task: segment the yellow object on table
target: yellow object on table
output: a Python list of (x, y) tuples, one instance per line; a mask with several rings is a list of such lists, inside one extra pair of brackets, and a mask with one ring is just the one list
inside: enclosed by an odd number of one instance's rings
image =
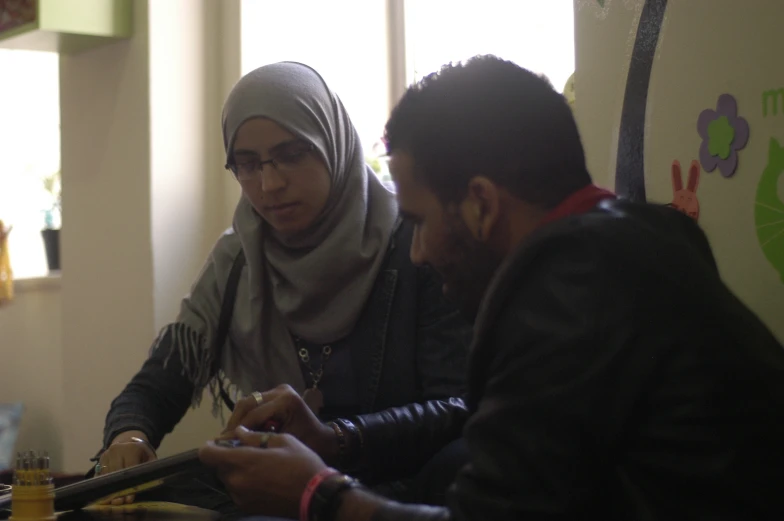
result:
[(150, 517), (182, 517), (183, 519), (202, 520), (214, 520), (220, 517), (219, 513), (197, 507), (167, 502), (135, 502), (130, 504), (120, 505), (92, 505), (85, 508), (85, 511), (93, 514), (102, 515), (122, 514), (125, 515), (132, 514), (136, 516), (144, 514)]
[(50, 483), (25, 486), (14, 486), (12, 493), (12, 510), (10, 521), (55, 521), (54, 502), (54, 485)]
[(11, 494), (11, 514), (10, 521), (55, 521), (54, 502), (54, 486), (50, 471), (50, 461), (47, 453), (27, 451), (17, 453), (16, 464), (13, 476), (13, 486)]
[(221, 515), (217, 512), (196, 507), (164, 502), (137, 502), (121, 506), (99, 505), (93, 505), (80, 510), (57, 513), (56, 521), (219, 521)]
[(13, 299), (13, 279), (10, 261), (10, 255), (8, 249), (8, 237), (12, 228), (6, 228), (2, 220), (0, 220), (0, 305)]

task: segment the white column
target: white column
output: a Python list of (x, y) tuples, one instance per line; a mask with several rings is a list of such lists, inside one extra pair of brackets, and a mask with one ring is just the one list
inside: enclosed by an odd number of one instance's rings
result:
[[(220, 55), (223, 5), (216, 0), (171, 0), (136, 2), (134, 38), (79, 54), (60, 57), (63, 192), (62, 283), (63, 394), (63, 421), (64, 471), (87, 470), (89, 457), (100, 447), (104, 418), (110, 403), (140, 367), (159, 328), (176, 315), (181, 297), (187, 292), (218, 233), (227, 226), (225, 175), (222, 168), (219, 113), (225, 88)], [(164, 450), (182, 450), (217, 433), (218, 426), (206, 407), (194, 414), (190, 413)]]

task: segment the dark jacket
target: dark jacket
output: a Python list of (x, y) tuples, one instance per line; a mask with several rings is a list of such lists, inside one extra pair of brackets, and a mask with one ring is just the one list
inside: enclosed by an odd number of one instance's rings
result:
[(625, 520), (750, 521), (784, 519), (784, 349), (770, 332), (722, 283), (705, 236), (691, 219), (670, 209), (618, 201), (606, 203), (586, 214), (565, 218), (540, 228), (508, 260), (489, 289), (476, 323), (476, 336), (470, 352), (467, 399), (399, 409), (356, 419), (365, 430), (368, 470), (404, 472), (405, 455), (413, 455), (413, 466), (461, 432), (471, 456), (449, 491), (446, 508), (388, 505), (380, 510), (374, 520), (450, 519), (463, 520)]
[[(406, 404), (461, 395), (464, 391), (466, 353), (472, 327), (443, 299), (440, 279), (429, 269), (414, 266), (408, 257), (414, 228), (404, 222), (394, 232), (386, 258), (364, 310), (353, 332), (342, 341), (350, 351), (352, 372), (359, 402), (352, 414), (367, 413)], [(193, 394), (193, 385), (183, 373), (179, 356), (173, 356), (164, 364), (171, 350), (170, 339), (165, 338), (122, 392), (113, 402), (107, 415), (104, 436), (105, 447), (118, 433), (129, 430), (142, 430), (157, 447), (164, 435), (170, 432), (188, 410)]]

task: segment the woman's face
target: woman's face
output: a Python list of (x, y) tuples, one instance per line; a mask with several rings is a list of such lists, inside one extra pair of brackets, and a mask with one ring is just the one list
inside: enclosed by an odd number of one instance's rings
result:
[(232, 149), (230, 165), (241, 185), (243, 193), (266, 222), (280, 233), (289, 234), (305, 230), (314, 222), (324, 208), (330, 192), (331, 180), (327, 167), (312, 144), (297, 137), (272, 120), (265, 118), (254, 118), (247, 121), (238, 129)]

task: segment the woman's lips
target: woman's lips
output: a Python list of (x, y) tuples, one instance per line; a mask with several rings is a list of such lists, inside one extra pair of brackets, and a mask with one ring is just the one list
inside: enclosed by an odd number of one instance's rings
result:
[(270, 214), (277, 218), (285, 218), (291, 216), (296, 210), (299, 206), (299, 203), (293, 202), (295, 203), (288, 203), (268, 206), (266, 209)]

